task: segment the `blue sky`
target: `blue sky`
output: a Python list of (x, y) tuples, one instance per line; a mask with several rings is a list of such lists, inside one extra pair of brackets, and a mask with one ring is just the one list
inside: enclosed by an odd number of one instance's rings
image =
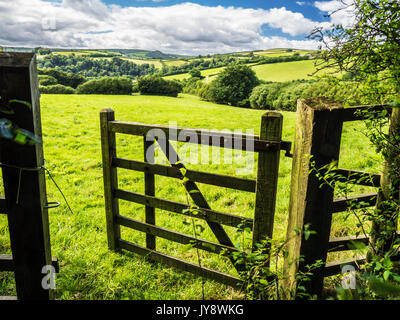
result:
[[(290, 11), (302, 13), (304, 17), (314, 21), (318, 21), (321, 22), (330, 20), (326, 16), (326, 12), (323, 12), (313, 5), (315, 1), (301, 1), (285, 0), (277, 1), (279, 0), (272, 1), (264, 0), (242, 1), (238, 0), (224, 1), (210, 1), (206, 0), (196, 1), (162, 0), (163, 1), (139, 0), (105, 0), (104, 3), (109, 4), (114, 4), (126, 7), (132, 6), (141, 7), (162, 7), (180, 4), (187, 2), (191, 2), (205, 6), (218, 6), (229, 7), (231, 6), (239, 8), (263, 9), (267, 10), (273, 8), (277, 8), (284, 7)], [(292, 39), (300, 40), (304, 39), (305, 35), (294, 36), (286, 35), (278, 28), (272, 28), (265, 25), (262, 28), (262, 35), (267, 36), (280, 36)]]
[(296, 12), (300, 12), (307, 18), (318, 21), (327, 21), (328, 19), (324, 17), (324, 13), (322, 12), (313, 5), (314, 1), (304, 1), (282, 0), (272, 0), (274, 1), (262, 0), (244, 1), (236, 0), (212, 1), (204, 0), (190, 1), (168, 0), (161, 1), (137, 0), (104, 0), (103, 2), (107, 4), (116, 4), (121, 6), (154, 7), (169, 6), (187, 2), (191, 2), (206, 6), (215, 6), (220, 5), (226, 7), (232, 6), (235, 7), (249, 8), (258, 9), (258, 8), (265, 9), (280, 7), (285, 7), (289, 10)]
[(246, 1), (217, 1), (201, 0), (189, 1), (167, 0), (0, 0), (0, 45), (78, 48), (117, 48), (157, 50), (166, 52), (192, 55), (279, 48), (295, 48), (316, 49), (319, 44), (306, 37), (315, 27), (329, 28), (334, 24), (348, 22), (350, 17), (339, 14), (329, 18), (325, 15), (340, 6), (340, 0), (308, 1), (265, 1), (260, 0)]

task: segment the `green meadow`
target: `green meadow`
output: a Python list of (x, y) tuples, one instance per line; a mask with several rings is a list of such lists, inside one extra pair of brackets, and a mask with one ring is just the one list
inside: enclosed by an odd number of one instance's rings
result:
[[(304, 60), (302, 61), (298, 61), (278, 63), (271, 64), (253, 65), (251, 67), (256, 73), (257, 77), (261, 80), (267, 81), (282, 82), (294, 80), (305, 79), (310, 79), (317, 76), (313, 74), (316, 70), (314, 64), (314, 60)], [(225, 67), (219, 68), (214, 68), (201, 71), (202, 76), (211, 79), (220, 73)], [(181, 80), (185, 79), (190, 78), (190, 74), (186, 73), (185, 74), (181, 74), (163, 77), (166, 79), (173, 80), (171, 79)]]
[[(115, 253), (108, 250), (107, 245), (103, 191), (102, 166), (99, 121), (99, 112), (104, 108), (114, 108), (118, 120), (168, 125), (173, 120), (178, 126), (221, 130), (254, 130), (255, 135), (259, 133), (261, 115), (266, 111), (238, 108), (201, 101), (197, 96), (181, 95), (177, 98), (153, 96), (42, 95), (41, 100), (44, 147), (46, 165), (61, 188), (73, 209), (73, 214), (69, 211), (56, 187), (47, 178), (48, 200), (61, 202), (61, 207), (49, 211), (52, 255), (59, 259), (61, 269), (56, 282), (58, 299), (201, 299), (202, 279), (146, 260), (142, 257), (127, 252)], [(379, 172), (381, 161), (362, 134), (363, 125), (359, 123), (345, 124), (342, 143), (340, 167), (375, 172)], [(199, 184), (200, 189), (214, 210), (251, 217), (254, 210), (254, 194)], [(285, 240), (290, 190), (291, 159), (284, 156), (282, 151), (279, 179), (274, 238)], [(238, 154), (218, 149), (221, 158), (231, 159), (233, 163), (187, 164), (187, 168), (237, 176), (236, 168), (240, 167)], [(180, 183), (172, 178), (156, 177), (156, 197), (187, 203), (187, 198), (184, 189)], [(117, 156), (129, 159), (143, 160), (143, 138), (117, 134)], [(159, 226), (193, 235), (189, 221), (180, 215), (157, 210), (156, 217)], [(204, 279), (205, 299), (239, 299), (243, 297), (242, 293), (229, 287)], [(130, 172), (120, 169), (118, 173), (120, 189), (144, 193), (144, 178), (142, 173)], [(157, 244), (160, 251), (197, 263), (196, 250), (186, 251), (182, 245), (158, 239)], [(334, 216), (332, 236), (354, 235), (356, 222), (350, 218), (344, 223), (345, 217), (345, 213)], [(226, 259), (212, 254), (201, 253), (202, 265), (234, 274), (233, 268)], [(144, 221), (144, 210), (142, 206), (120, 201), (120, 214)], [(296, 113), (284, 112), (283, 140), (293, 141)], [(6, 218), (0, 214), (0, 253), (11, 253)], [(0, 276), (0, 295), (13, 295), (13, 274), (2, 272)], [(247, 250), (251, 247), (251, 234), (246, 234), (244, 238), (232, 228), (226, 228), (234, 242)], [(143, 246), (145, 239), (144, 234), (122, 228), (122, 237)], [(206, 224), (199, 221), (202, 239), (215, 240)], [(240, 176), (255, 179), (256, 167), (251, 173)], [(365, 187), (358, 187), (354, 192), (361, 193), (371, 190)], [(164, 158), (160, 156), (157, 161), (162, 164)], [(183, 146), (178, 144), (178, 153)], [(308, 64), (303, 72), (308, 72)]]

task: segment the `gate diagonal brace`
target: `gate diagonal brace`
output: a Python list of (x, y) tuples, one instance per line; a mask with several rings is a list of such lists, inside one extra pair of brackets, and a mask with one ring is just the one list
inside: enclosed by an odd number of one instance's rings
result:
[[(181, 162), (177, 153), (169, 141), (170, 140), (165, 139), (155, 138), (169, 162), (171, 166), (177, 168), (181, 173), (181, 169), (186, 170), (186, 168), (182, 162)], [(210, 209), (211, 211), (211, 208), (196, 184), (196, 183), (190, 180), (185, 180), (183, 184), (186, 190), (193, 201), (199, 208)], [(220, 224), (214, 222), (206, 221), (209, 226), (219, 242), (224, 245), (234, 247), (234, 245), (224, 229)], [(245, 271), (245, 266), (243, 263), (239, 264), (233, 257), (229, 257), (236, 270), (239, 272)], [(180, 180), (184, 180), (184, 175), (180, 174)]]

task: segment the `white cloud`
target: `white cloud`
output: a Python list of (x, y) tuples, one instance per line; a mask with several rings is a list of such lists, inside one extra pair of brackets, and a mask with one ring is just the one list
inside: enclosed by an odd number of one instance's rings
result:
[[(262, 35), (262, 25), (278, 29), (291, 36), (297, 36), (309, 33), (317, 23), (306, 18), (300, 13), (290, 11), (283, 7), (266, 10), (216, 6), (211, 7), (190, 3), (160, 7), (122, 7), (115, 5), (106, 5), (100, 0), (64, 0), (56, 2), (50, 2), (42, 0), (0, 0), (0, 45), (99, 48), (136, 48), (190, 54), (228, 52), (245, 50), (264, 49), (275, 47), (286, 47), (317, 48), (315, 41), (303, 40), (289, 40), (284, 37), (267, 37)], [(54, 19), (56, 23), (56, 29), (43, 29), (43, 19)]]
[(347, 26), (351, 26), (354, 22), (355, 17), (354, 12), (353, 0), (347, 0), (343, 1), (337, 0), (332, 0), (330, 1), (316, 1), (314, 4), (318, 9), (330, 15), (330, 24)]

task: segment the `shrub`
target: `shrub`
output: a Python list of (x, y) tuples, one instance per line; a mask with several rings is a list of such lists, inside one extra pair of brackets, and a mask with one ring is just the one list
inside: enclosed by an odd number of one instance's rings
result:
[(342, 81), (337, 83), (332, 83), (326, 80), (315, 82), (308, 87), (303, 93), (303, 97), (305, 98), (323, 96), (342, 104), (346, 106), (360, 105), (361, 103), (362, 96), (357, 84), (353, 82), (346, 81)]
[(279, 83), (271, 83), (258, 86), (253, 90), (249, 100), (252, 108), (259, 109), (274, 109), (292, 111), (296, 111), (297, 105), (297, 100), (301, 98), (307, 98), (324, 96), (345, 106), (349, 106), (361, 104), (361, 92), (355, 83), (346, 81), (337, 81), (333, 82), (326, 80), (314, 81), (316, 80), (296, 80), (291, 82)]
[(202, 93), (208, 93), (202, 98), (218, 103), (227, 104), (234, 106), (250, 106), (249, 97), (254, 87), (256, 87), (260, 82), (255, 73), (251, 68), (245, 65), (231, 65), (218, 74), (217, 78), (211, 83), (209, 88)]
[(57, 85), (41, 86), (40, 87), (40, 92), (44, 94), (73, 94), (76, 92), (74, 88), (67, 86), (66, 86), (59, 84), (55, 84)]
[(132, 93), (138, 93), (140, 92), (139, 89), (137, 81), (135, 82), (134, 83), (132, 89)]
[(275, 83), (263, 84), (254, 88), (249, 99), (251, 107), (257, 109), (270, 109), (270, 110), (274, 109), (274, 103), (276, 99), (277, 99), (281, 89), (286, 85), (284, 83), (280, 83)]
[(203, 100), (208, 100), (210, 95), (210, 90), (211, 86), (210, 84), (206, 84), (200, 88), (198, 92), (199, 97)]
[(190, 76), (193, 78), (199, 78), (203, 77), (201, 75), (201, 71), (197, 68), (193, 68), (193, 69), (189, 71)]
[(38, 75), (39, 84), (42, 86), (45, 86), (54, 85), (58, 84), (57, 79), (51, 76), (45, 75)]
[(200, 90), (207, 84), (199, 78), (195, 77), (193, 77), (183, 80), (182, 81), (183, 87), (182, 92), (185, 93), (196, 95), (199, 95)]
[(103, 78), (91, 80), (78, 86), (76, 90), (78, 94), (99, 94), (120, 95), (130, 95), (133, 91), (133, 87), (132, 82), (129, 78), (121, 77), (103, 77)]
[(166, 96), (177, 97), (180, 92), (182, 92), (183, 87), (181, 83), (175, 80), (165, 80), (159, 76), (150, 75), (139, 78), (137, 83), (140, 93), (146, 95), (159, 95)]
[(277, 98), (273, 103), (274, 110), (275, 109), (290, 111), (296, 111), (297, 107), (297, 100), (303, 97), (304, 92), (311, 84), (311, 82), (294, 81), (282, 87), (278, 94)]
[(74, 88), (76, 88), (81, 84), (85, 82), (87, 80), (82, 76), (77, 74), (64, 72), (54, 69), (38, 69), (38, 74), (41, 75), (45, 75), (50, 76), (56, 79), (58, 83), (62, 85), (67, 86)]

